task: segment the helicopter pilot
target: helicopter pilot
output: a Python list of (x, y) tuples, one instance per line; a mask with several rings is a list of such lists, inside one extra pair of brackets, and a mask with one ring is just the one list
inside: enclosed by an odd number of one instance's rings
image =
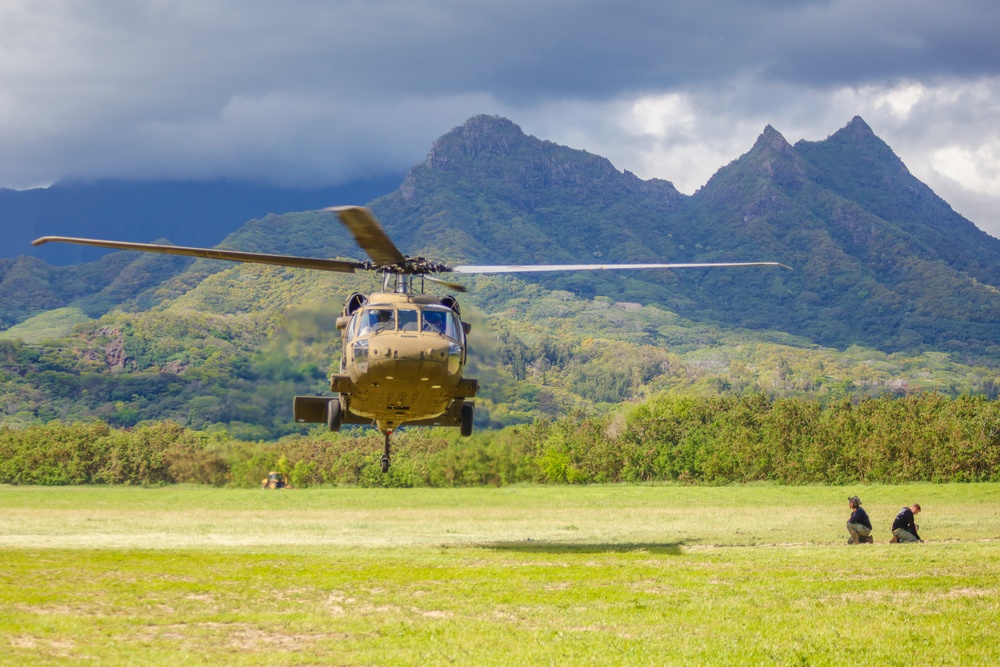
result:
[(393, 316), (394, 312), (390, 309), (370, 309), (364, 312), (364, 320), (359, 335), (364, 335), (370, 333), (394, 328)]
[(422, 331), (431, 332), (443, 335), (447, 328), (447, 313), (439, 311), (429, 310), (424, 310), (422, 314), (423, 316), (423, 322)]

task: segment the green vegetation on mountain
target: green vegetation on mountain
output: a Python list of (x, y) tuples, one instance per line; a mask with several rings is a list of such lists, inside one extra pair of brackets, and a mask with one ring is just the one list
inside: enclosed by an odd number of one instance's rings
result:
[[(122, 427), (164, 418), (197, 428), (224, 427), (240, 438), (271, 438), (302, 430), (291, 419), (291, 395), (325, 392), (325, 379), (339, 355), (340, 340), (335, 329), (338, 299), (321, 300), (324, 293), (340, 295), (368, 287), (368, 278), (334, 275), (316, 277), (281, 269), (238, 266), (213, 274), (188, 293), (148, 312), (111, 314), (76, 326), (76, 334), (39, 345), (0, 339), (0, 406), (6, 422), (25, 424), (96, 417)], [(576, 409), (600, 413), (616, 404), (661, 392), (707, 395), (759, 392), (771, 397), (811, 396), (825, 404), (844, 398), (933, 389), (948, 395), (995, 392), (1000, 374), (991, 368), (964, 364), (941, 352), (888, 354), (859, 346), (838, 352), (783, 333), (736, 330), (691, 322), (660, 308), (602, 298), (584, 299), (507, 277), (480, 277), (466, 305), (467, 319), (473, 323), (469, 376), (479, 378), (484, 388), (476, 409), (479, 427), (528, 423), (539, 417), (554, 418)], [(282, 303), (303, 304), (284, 309)]]

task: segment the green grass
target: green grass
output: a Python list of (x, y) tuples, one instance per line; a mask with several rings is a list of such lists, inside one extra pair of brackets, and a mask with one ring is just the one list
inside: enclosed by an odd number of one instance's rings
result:
[[(276, 492), (203, 488), (0, 487), (0, 664), (62, 664), (68, 661), (104, 664), (435, 664), (505, 665), (568, 664), (996, 664), (1000, 652), (1000, 484), (848, 487), (739, 486), (735, 487), (615, 486), (433, 490), (318, 489)], [(920, 501), (923, 545), (888, 545), (888, 526), (899, 506)], [(846, 546), (847, 497), (858, 492), (875, 523), (876, 545)]]

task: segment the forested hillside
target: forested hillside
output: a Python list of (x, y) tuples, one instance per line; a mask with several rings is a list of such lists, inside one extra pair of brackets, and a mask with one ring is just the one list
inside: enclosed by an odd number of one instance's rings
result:
[[(768, 127), (748, 153), (722, 169), (694, 196), (681, 195), (668, 181), (643, 181), (598, 156), (528, 137), (505, 118), (476, 117), (436, 141), (425, 163), (413, 168), (396, 191), (370, 204), (403, 252), (468, 263), (603, 262), (769, 260), (792, 265), (794, 272), (768, 268), (459, 278), (470, 287), (462, 311), (473, 324), (470, 374), (483, 385), (476, 415), (479, 427), (533, 422), (578, 410), (600, 415), (616, 404), (662, 393), (708, 395), (758, 393), (772, 398), (811, 395), (824, 405), (845, 397), (934, 389), (947, 394), (977, 393), (996, 398), (1000, 310), (999, 243), (954, 212), (916, 179), (859, 117), (825, 141), (790, 144)], [(243, 439), (271, 438), (301, 430), (291, 420), (291, 395), (322, 392), (341, 343), (333, 323), (348, 292), (374, 290), (373, 278), (115, 252), (92, 263), (55, 267), (30, 256), (0, 261), (0, 423), (23, 425), (95, 417), (123, 427), (166, 418), (194, 428), (223, 428)], [(304, 212), (259, 217), (225, 238), (223, 247), (306, 256), (361, 258), (362, 254), (332, 213)]]

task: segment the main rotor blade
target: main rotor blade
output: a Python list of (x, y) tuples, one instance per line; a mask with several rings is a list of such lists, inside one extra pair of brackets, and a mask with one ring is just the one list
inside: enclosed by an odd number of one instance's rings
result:
[(405, 264), (406, 258), (394, 244), (368, 208), (355, 206), (343, 206), (341, 207), (330, 207), (322, 210), (337, 213), (342, 222), (352, 234), (358, 244), (378, 266), (397, 265)]
[(363, 262), (336, 260), (225, 250), (213, 248), (199, 248), (113, 241), (55, 236), (44, 236), (35, 240), (31, 243), (36, 246), (51, 242), (62, 242), (107, 248), (189, 256), (210, 259), (255, 263), (338, 272), (353, 273), (356, 269), (367, 268)]
[(501, 273), (518, 273), (556, 271), (617, 270), (650, 269), (709, 268), (755, 266), (776, 266), (791, 270), (791, 267), (775, 262), (733, 262), (731, 263), (684, 263), (662, 264), (582, 264), (548, 265), (464, 265), (451, 267), (450, 270), (457, 273), (478, 274)]
[(460, 284), (444, 280), (425, 274), (421, 274), (422, 278), (441, 285), (458, 292), (466, 292), (467, 288)]

